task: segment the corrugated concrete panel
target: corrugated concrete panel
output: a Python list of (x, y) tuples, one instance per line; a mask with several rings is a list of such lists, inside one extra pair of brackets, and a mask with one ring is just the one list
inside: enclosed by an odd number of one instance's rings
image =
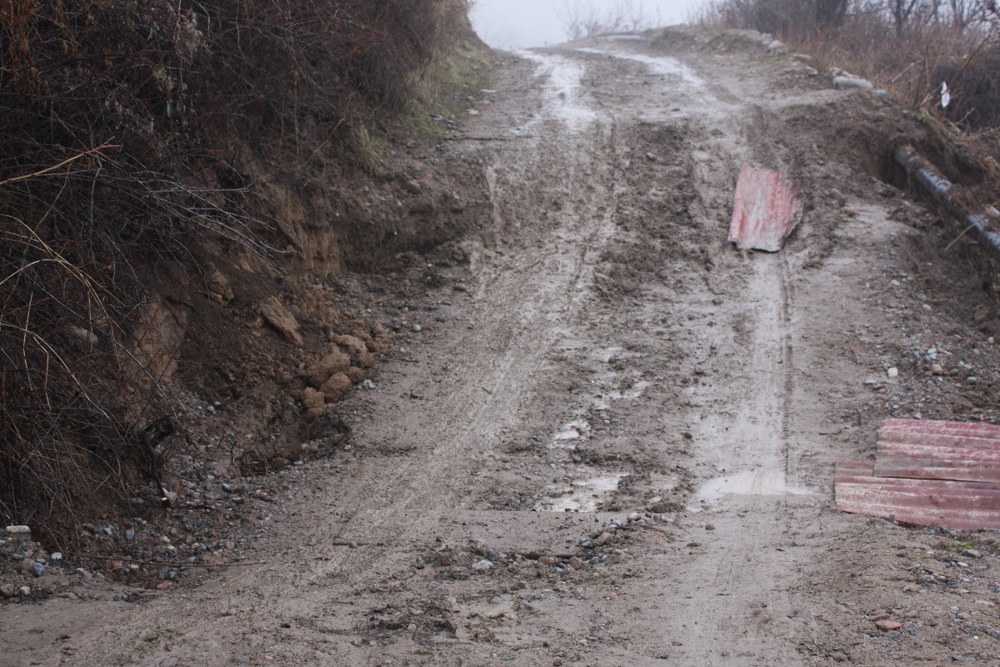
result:
[(835, 483), (837, 508), (842, 511), (894, 519), (898, 521), (920, 525), (943, 525), (956, 529), (1000, 529), (1000, 427), (988, 424), (890, 419), (885, 421), (879, 432), (875, 462), (845, 462), (838, 465)]
[(838, 466), (835, 482), (837, 507), (840, 511), (884, 518), (915, 525), (943, 525), (956, 530), (975, 529), (1000, 529), (1000, 487), (993, 484), (920, 479), (886, 478), (874, 476), (871, 463), (848, 462)]
[(882, 477), (906, 477), (958, 481), (973, 481), (1000, 484), (1000, 427), (993, 425), (938, 421), (925, 421), (892, 419), (885, 422), (879, 432), (877, 460), (875, 466), (875, 475)]
[(742, 249), (754, 249), (775, 252), (781, 249), (786, 238), (793, 229), (800, 206), (797, 200), (795, 186), (776, 171), (754, 169), (745, 164), (739, 176), (734, 197), (734, 207), (728, 239)]

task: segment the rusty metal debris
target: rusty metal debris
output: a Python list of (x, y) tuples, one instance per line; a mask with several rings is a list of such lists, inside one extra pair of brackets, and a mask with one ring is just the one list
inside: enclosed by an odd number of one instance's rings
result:
[(745, 164), (739, 176), (734, 199), (734, 207), (728, 239), (742, 249), (752, 249), (776, 252), (781, 249), (785, 240), (794, 228), (800, 207), (794, 185), (777, 171), (755, 169)]
[(988, 424), (973, 424), (956, 422), (889, 419), (880, 427), (875, 461), (849, 461), (838, 464), (835, 481), (836, 504), (839, 511), (892, 519), (899, 522), (918, 525), (942, 525), (954, 529), (1000, 529), (1000, 427)]

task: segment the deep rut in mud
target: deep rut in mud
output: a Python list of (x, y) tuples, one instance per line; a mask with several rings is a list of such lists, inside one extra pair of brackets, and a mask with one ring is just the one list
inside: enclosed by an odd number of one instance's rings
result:
[[(225, 571), (201, 586), (138, 604), (90, 601), (87, 615), (76, 614), (74, 600), (48, 600), (44, 610), (60, 640), (37, 640), (32, 610), (4, 613), (4, 631), (19, 664), (369, 664), (538, 665), (569, 664), (796, 665), (849, 656), (874, 664), (909, 663), (851, 624), (872, 610), (849, 592), (853, 575), (835, 555), (844, 543), (859, 544), (867, 524), (832, 510), (832, 463), (869, 435), (841, 422), (830, 396), (860, 385), (864, 371), (830, 356), (833, 332), (877, 314), (854, 296), (865, 282), (872, 254), (855, 240), (863, 233), (874, 245), (903, 228), (889, 221), (873, 180), (845, 165), (803, 160), (824, 130), (803, 111), (849, 96), (814, 84), (800, 62), (668, 56), (641, 40), (604, 39), (577, 49), (538, 50), (511, 68), (490, 109), (448, 151), (481, 158), (490, 207), (477, 236), (461, 243), (469, 260), (415, 309), (429, 323), (381, 373), (378, 391), (351, 399), (366, 410), (354, 425), (361, 451), (285, 473), (292, 516), (263, 543), (255, 563)], [(739, 252), (725, 245), (732, 186), (743, 162), (784, 170), (801, 182), (810, 214), (785, 251), (771, 255)], [(808, 193), (808, 187), (833, 173), (854, 193), (865, 222), (837, 214), (846, 197)], [(831, 631), (838, 622), (855, 634)], [(102, 618), (117, 619), (108, 633)]]

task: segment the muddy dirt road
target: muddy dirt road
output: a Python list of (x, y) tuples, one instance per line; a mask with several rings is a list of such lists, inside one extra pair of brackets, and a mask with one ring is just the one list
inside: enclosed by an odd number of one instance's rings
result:
[[(904, 117), (867, 91), (839, 90), (798, 59), (767, 56), (761, 42), (735, 35), (709, 42), (678, 36), (658, 42), (613, 38), (511, 58), (488, 104), (444, 150), (449, 159), (480, 161), (489, 199), (479, 235), (459, 245), (468, 263), (440, 263), (432, 256), (411, 277), (434, 275), (436, 288), (390, 313), (403, 325), (398, 359), (382, 369), (377, 391), (356, 394), (355, 449), (277, 476), (282, 515), (241, 565), (206, 574), (197, 585), (125, 600), (93, 592), (0, 609), (0, 663), (11, 665), (661, 665), (937, 664), (1000, 660), (995, 543), (987, 536), (959, 536), (840, 514), (832, 507), (833, 462), (865, 454), (884, 415), (991, 419), (993, 379), (1000, 360), (987, 339), (989, 304), (970, 268), (941, 254), (949, 233), (883, 178), (879, 140), (908, 131)], [(725, 244), (734, 180), (743, 164), (786, 170), (799, 185), (805, 205), (801, 225), (780, 254), (742, 253)], [(945, 345), (982, 366), (974, 393), (959, 381), (927, 382), (908, 351), (916, 345)], [(904, 625), (886, 634), (873, 625), (883, 613)], [(886, 379), (885, 362), (901, 369), (897, 384)]]

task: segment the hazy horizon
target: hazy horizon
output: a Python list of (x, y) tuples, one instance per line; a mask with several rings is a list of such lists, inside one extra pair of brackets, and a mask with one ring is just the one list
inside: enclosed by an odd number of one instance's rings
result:
[(470, 14), (473, 26), (481, 38), (494, 48), (510, 49), (534, 47), (561, 43), (567, 41), (566, 29), (569, 15), (575, 8), (586, 15), (593, 11), (601, 16), (618, 5), (630, 5), (646, 19), (660, 26), (671, 25), (688, 22), (693, 16), (694, 12), (707, 4), (707, 0), (612, 0), (475, 0)]

